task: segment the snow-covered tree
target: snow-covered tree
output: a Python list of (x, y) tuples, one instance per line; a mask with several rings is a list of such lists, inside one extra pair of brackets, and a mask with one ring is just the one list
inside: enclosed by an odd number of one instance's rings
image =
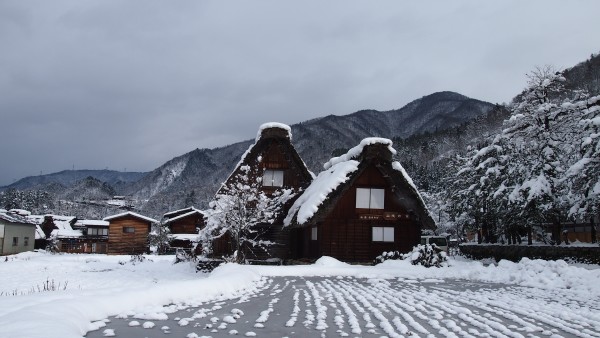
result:
[(170, 248), (170, 243), (172, 239), (171, 232), (168, 226), (163, 223), (156, 223), (152, 225), (152, 229), (148, 237), (150, 246), (156, 248), (156, 254), (165, 254)]
[(527, 228), (531, 244), (534, 229), (538, 228), (541, 239), (545, 240), (545, 231), (538, 226), (544, 223), (553, 223), (553, 243), (561, 243), (561, 223), (570, 215), (594, 212), (598, 200), (595, 185), (598, 181), (598, 144), (597, 100), (586, 98), (585, 92), (575, 90), (568, 92), (563, 87), (564, 77), (549, 66), (535, 69), (530, 75), (527, 89), (510, 104), (511, 117), (505, 121), (502, 132), (489, 140), (488, 144), (469, 152), (461, 162), (448, 190), (450, 203), (449, 213), (457, 220), (462, 219), (471, 229), (483, 233), (484, 241), (507, 240), (510, 244), (520, 240), (520, 234)]
[(258, 250), (262, 250), (268, 253), (269, 247), (276, 244), (272, 241), (265, 239), (264, 235), (278, 218), (283, 205), (295, 195), (294, 190), (281, 188), (267, 191), (263, 190), (262, 178), (263, 176), (258, 164), (252, 166), (243, 164), (235, 177), (231, 177), (221, 188), (211, 203), (208, 212), (207, 226), (201, 232), (201, 238), (202, 250), (204, 254), (209, 254), (214, 240), (223, 236), (228, 236), (231, 247), (232, 256), (225, 259), (244, 264), (248, 255)]
[[(579, 120), (578, 118), (577, 125), (582, 131), (575, 140), (575, 144), (578, 148), (576, 160), (567, 170), (565, 180), (569, 187), (571, 207), (569, 213), (576, 216), (593, 221), (596, 216), (600, 213), (600, 96), (596, 96), (588, 99), (581, 100), (572, 104), (564, 105), (564, 110), (572, 110), (578, 112)], [(592, 239), (595, 243), (595, 229), (592, 225)]]

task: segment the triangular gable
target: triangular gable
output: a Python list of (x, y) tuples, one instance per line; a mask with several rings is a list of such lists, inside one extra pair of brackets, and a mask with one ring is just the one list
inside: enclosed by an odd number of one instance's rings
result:
[(111, 216), (106, 217), (102, 220), (107, 221), (108, 221), (120, 218), (129, 217), (131, 217), (143, 220), (152, 223), (158, 223), (158, 221), (154, 219), (129, 211), (130, 212), (127, 212)]
[[(255, 141), (242, 156), (240, 160), (232, 172), (227, 179), (224, 184), (228, 183), (240, 173), (240, 168), (245, 165), (254, 165), (259, 162), (264, 166), (269, 165), (262, 160), (269, 145), (275, 144), (282, 149), (290, 163), (299, 170), (303, 181), (303, 188), (309, 184), (314, 177), (291, 143), (292, 137), (291, 132), (291, 128), (287, 125), (275, 122), (270, 122), (261, 125), (257, 134)], [(217, 195), (221, 192), (220, 188)]]
[(169, 224), (175, 221), (191, 216), (196, 214), (200, 216), (205, 217), (205, 213), (199, 210), (195, 209), (186, 213), (180, 214), (178, 216), (170, 218), (163, 223), (165, 224)]
[(376, 167), (391, 187), (397, 187), (395, 195), (401, 191), (408, 193), (414, 202), (404, 200), (405, 207), (414, 211), (419, 217), (426, 228), (435, 228), (435, 223), (416, 187), (413, 182), (399, 162), (392, 160), (392, 155), (396, 153), (392, 146), (392, 141), (388, 139), (376, 138), (368, 138), (342, 156), (333, 158), (324, 165), (325, 170), (319, 174), (313, 182), (295, 202), (290, 209), (283, 225), (294, 226), (300, 226), (312, 224), (327, 216), (347, 190), (352, 187), (355, 181), (370, 165), (372, 159), (376, 158), (378, 163)]

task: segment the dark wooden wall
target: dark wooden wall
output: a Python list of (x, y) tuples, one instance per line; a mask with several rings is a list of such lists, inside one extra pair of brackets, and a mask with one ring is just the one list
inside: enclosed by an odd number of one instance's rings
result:
[(171, 231), (171, 233), (176, 234), (193, 234), (197, 233), (197, 227), (201, 229), (204, 225), (204, 220), (203, 216), (196, 213), (192, 215), (173, 221), (169, 223), (169, 227)]
[[(262, 156), (262, 160), (260, 163), (260, 169), (257, 174), (262, 175), (262, 169), (284, 170), (284, 175), (283, 188), (294, 188), (297, 192), (301, 188), (306, 188), (310, 183), (312, 179), (306, 170), (301, 160), (292, 153), (293, 147), (289, 144), (289, 140), (280, 138), (268, 138), (262, 140), (255, 150), (254, 148), (253, 156)], [(246, 255), (248, 259), (264, 260), (271, 258), (278, 258), (285, 259), (293, 257), (290, 230), (282, 225), (284, 219), (290, 206), (294, 203), (294, 199), (291, 199), (286, 205), (282, 207), (277, 219), (273, 225), (264, 225), (262, 239), (272, 241), (277, 243), (268, 249), (268, 253), (262, 250), (252, 250), (246, 249)], [(230, 238), (227, 234), (213, 242), (213, 257), (220, 257), (232, 253)], [(262, 187), (266, 193), (280, 189), (277, 187)], [(254, 159), (248, 158), (252, 162)], [(235, 173), (232, 178), (236, 177)]]
[[(304, 255), (308, 257), (330, 256), (344, 261), (365, 262), (371, 261), (385, 251), (396, 251), (407, 252), (419, 243), (421, 224), (406, 210), (401, 207), (390, 187), (378, 169), (373, 165), (364, 170), (351, 187), (347, 189), (336, 205), (325, 219), (318, 224), (318, 239), (316, 244), (310, 239), (311, 227), (307, 226), (304, 231)], [(384, 209), (356, 209), (356, 188), (385, 188)], [(394, 227), (394, 242), (372, 242), (372, 230), (373, 226)]]
[[(133, 217), (127, 216), (126, 217), (110, 220), (109, 231), (109, 236), (107, 252), (109, 254), (135, 254), (146, 253), (148, 250), (148, 236), (151, 226), (150, 222)], [(123, 227), (135, 227), (135, 233), (123, 233)]]

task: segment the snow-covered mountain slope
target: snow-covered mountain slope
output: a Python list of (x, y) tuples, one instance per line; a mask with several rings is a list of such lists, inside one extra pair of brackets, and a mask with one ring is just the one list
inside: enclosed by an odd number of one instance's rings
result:
[[(166, 211), (192, 205), (205, 207), (223, 181), (232, 170), (252, 141), (249, 140), (214, 149), (198, 149), (174, 158), (149, 173), (121, 173), (109, 171), (66, 171), (54, 174), (27, 178), (13, 184), (8, 188), (46, 190), (47, 184), (60, 184), (55, 196), (68, 196), (68, 200), (82, 200), (86, 193), (75, 187), (75, 183), (89, 176), (112, 185), (116, 194), (131, 196), (136, 207), (149, 216), (160, 217)], [(331, 115), (292, 125), (293, 143), (300, 155), (312, 171), (318, 174), (322, 169), (322, 164), (338, 152), (342, 152), (354, 146), (364, 138), (373, 136), (389, 138), (402, 138), (417, 134), (453, 127), (486, 114), (494, 108), (493, 104), (472, 99), (454, 92), (439, 92), (418, 99), (399, 109), (382, 112), (373, 110), (365, 110), (342, 116)]]
[[(312, 171), (317, 173), (322, 170), (322, 165), (337, 151), (346, 150), (354, 146), (364, 138), (374, 136), (390, 138), (395, 137), (404, 137), (425, 132), (454, 127), (488, 113), (494, 109), (494, 105), (450, 92), (439, 92), (416, 100), (400, 109), (383, 112), (372, 110), (366, 110), (343, 116), (332, 115), (292, 125), (293, 143), (300, 155)], [(173, 159), (150, 173), (131, 187), (131, 194), (143, 202), (139, 204), (143, 211), (154, 216), (167, 210), (192, 205), (202, 207), (206, 206), (219, 186), (231, 171), (251, 142), (250, 140), (215, 149), (198, 149)], [(184, 169), (173, 175), (175, 167)]]

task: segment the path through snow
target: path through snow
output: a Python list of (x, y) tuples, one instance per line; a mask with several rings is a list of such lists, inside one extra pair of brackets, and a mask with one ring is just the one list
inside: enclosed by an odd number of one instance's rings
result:
[[(454, 280), (369, 279), (352, 277), (264, 277), (256, 291), (233, 300), (220, 299), (170, 314), (163, 320), (148, 320), (142, 315), (133, 315), (126, 318), (111, 318), (105, 327), (87, 334), (89, 338), (108, 336), (135, 338), (140, 337), (228, 337), (232, 336), (289, 337), (468, 337), (600, 337), (600, 302), (596, 299), (581, 299), (581, 294), (565, 289), (550, 290), (493, 283), (469, 282)], [(135, 320), (142, 325), (131, 325)]]

